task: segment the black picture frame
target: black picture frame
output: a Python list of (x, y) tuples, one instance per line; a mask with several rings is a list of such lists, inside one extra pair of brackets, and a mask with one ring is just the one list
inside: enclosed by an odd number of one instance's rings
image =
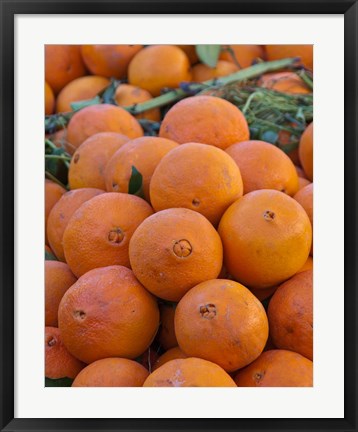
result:
[[(357, 173), (357, 107), (358, 103), (357, 92), (357, 26), (358, 8), (357, 1), (347, 0), (280, 0), (266, 1), (262, 0), (186, 1), (136, 0), (70, 1), (0, 0), (1, 28), (1, 133), (0, 162), (1, 166), (0, 215), (1, 227), (0, 266), (2, 286), (0, 292), (1, 307), (0, 318), (1, 324), (0, 421), (1, 431), (90, 431), (94, 430), (113, 431), (171, 430), (180, 431), (218, 430), (233, 431), (280, 431), (284, 430), (307, 431), (357, 431), (357, 312), (358, 308), (357, 299)], [(344, 62), (345, 94), (344, 172), (345, 226), (344, 245), (345, 255), (345, 309), (345, 377), (344, 381), (345, 413), (343, 419), (156, 419), (36, 419), (14, 418), (14, 137), (14, 80), (14, 18), (16, 14), (165, 14), (202, 14), (204, 10), (206, 14), (297, 14), (344, 14), (345, 58)]]

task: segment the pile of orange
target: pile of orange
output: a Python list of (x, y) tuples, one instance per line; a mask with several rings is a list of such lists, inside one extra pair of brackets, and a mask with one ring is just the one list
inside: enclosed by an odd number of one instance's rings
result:
[[(69, 158), (67, 185), (52, 177), (45, 182), (45, 238), (47, 257), (53, 258), (45, 262), (45, 376), (53, 380), (68, 378), (74, 387), (159, 387), (313, 386), (313, 123), (308, 124), (300, 140), (295, 164), (284, 151), (270, 143), (252, 139), (245, 114), (231, 102), (215, 96), (191, 95), (173, 104), (168, 110), (156, 107), (135, 116), (122, 107), (149, 102), (167, 90), (179, 87), (184, 82), (199, 82), (231, 74), (256, 62), (289, 57), (300, 57), (305, 68), (313, 69), (312, 52), (310, 46), (284, 46), (232, 45), (223, 47), (216, 67), (212, 68), (199, 61), (194, 45), (99, 45), (69, 46), (49, 45), (45, 52), (45, 115), (72, 111), (71, 103), (93, 98), (110, 85), (111, 79), (120, 80), (112, 101), (88, 106), (74, 112), (65, 129), (52, 138), (55, 145), (64, 149)], [(288, 93), (304, 93), (308, 91), (296, 75), (281, 70), (273, 76), (261, 76), (261, 86)], [(156, 136), (148, 135), (143, 122), (159, 122)]]

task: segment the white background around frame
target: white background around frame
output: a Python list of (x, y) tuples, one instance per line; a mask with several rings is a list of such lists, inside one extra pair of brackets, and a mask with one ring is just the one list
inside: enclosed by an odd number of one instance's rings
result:
[[(16, 73), (15, 110), (16, 120), (15, 137), (15, 224), (15, 307), (15, 418), (50, 417), (133, 418), (148, 417), (259, 418), (269, 417), (336, 418), (344, 416), (343, 355), (344, 245), (343, 154), (344, 150), (343, 63), (344, 26), (343, 15), (200, 15), (112, 15), (88, 16), (18, 15), (15, 20), (15, 69)], [(44, 93), (44, 44), (82, 44), (86, 43), (107, 44), (190, 44), (201, 43), (244, 44), (314, 44), (314, 137), (315, 141), (314, 168), (315, 172), (314, 227), (315, 256), (314, 285), (314, 388), (125, 388), (45, 388), (43, 374), (44, 369), (43, 316), (44, 304), (44, 188), (43, 131)]]

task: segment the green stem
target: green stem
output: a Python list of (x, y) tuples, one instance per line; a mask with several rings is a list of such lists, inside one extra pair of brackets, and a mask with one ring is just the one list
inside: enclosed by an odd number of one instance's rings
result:
[(243, 114), (245, 114), (247, 111), (250, 105), (250, 104), (254, 98), (258, 97), (262, 97), (263, 95), (263, 93), (259, 92), (253, 92), (248, 98), (243, 108), (242, 109)]
[[(292, 66), (297, 60), (293, 58), (284, 59), (268, 62), (259, 63), (250, 67), (246, 68), (227, 76), (206, 81), (201, 84), (207, 87), (219, 87), (239, 81), (242, 81), (254, 78), (263, 74), (280, 69), (286, 68)], [(177, 89), (143, 103), (124, 107), (123, 108), (134, 114), (138, 114), (151, 109), (159, 107), (181, 99), (188, 95), (188, 92), (181, 89)]]
[(69, 189), (54, 176), (49, 172), (47, 171), (45, 171), (45, 176), (49, 179), (56, 183), (65, 189), (67, 190)]
[(45, 139), (45, 144), (52, 148), (54, 150), (58, 149), (57, 148), (55, 144), (50, 140), (49, 139)]
[(45, 158), (48, 159), (61, 159), (65, 161), (70, 161), (71, 159), (72, 158), (61, 155), (55, 155), (49, 154), (51, 155), (45, 155)]
[(296, 72), (296, 73), (302, 80), (310, 89), (311, 90), (313, 90), (313, 82), (311, 78), (309, 77), (305, 71), (298, 71), (300, 72)]
[[(227, 76), (206, 81), (202, 83), (188, 83), (188, 90), (178, 89), (173, 90), (143, 103), (130, 105), (123, 108), (132, 114), (139, 114), (151, 109), (161, 107), (179, 100), (191, 94), (192, 90), (196, 88), (197, 90), (204, 89), (216, 88), (239, 81), (243, 81), (252, 79), (266, 73), (282, 69), (286, 69), (293, 66), (297, 59), (293, 58), (288, 58), (267, 62), (262, 62), (246, 68)], [(51, 116), (47, 116), (45, 120), (45, 126), (46, 130), (52, 125), (57, 124), (63, 126), (68, 122), (75, 113), (76, 112), (68, 112), (70, 113), (55, 114)], [(85, 105), (92, 101), (86, 101), (85, 100)], [(78, 104), (80, 104), (84, 101), (79, 101)], [(96, 96), (96, 101), (98, 101)]]

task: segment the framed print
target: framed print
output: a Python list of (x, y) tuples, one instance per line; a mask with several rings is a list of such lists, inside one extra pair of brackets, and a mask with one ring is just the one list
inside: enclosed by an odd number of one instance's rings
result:
[(1, 430), (232, 430), (322, 430), (357, 431), (357, 308), (356, 283), (357, 155), (357, 1), (235, 2), (39, 2), (1, 0), (1, 74), (1, 278)]

